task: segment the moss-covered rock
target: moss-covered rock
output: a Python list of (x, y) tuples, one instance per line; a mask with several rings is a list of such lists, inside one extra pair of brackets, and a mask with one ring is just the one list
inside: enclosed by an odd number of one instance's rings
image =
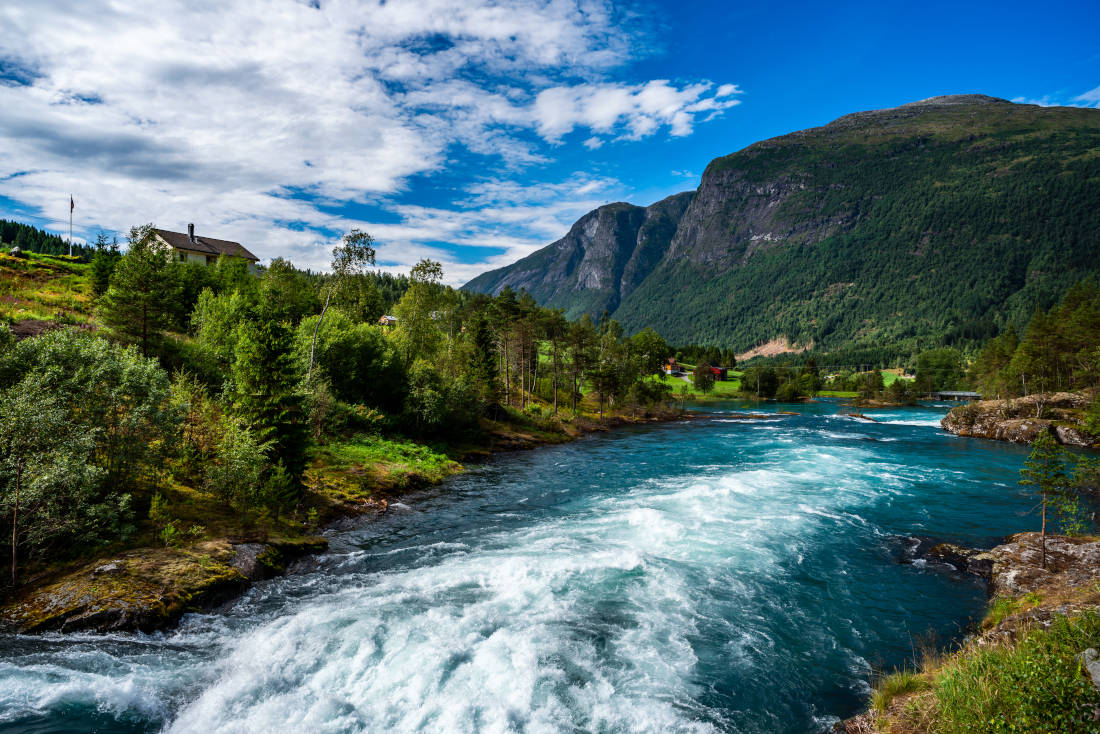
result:
[(187, 611), (204, 609), (233, 597), (247, 587), (249, 581), (229, 563), (232, 553), (230, 545), (222, 541), (205, 543), (188, 550), (144, 548), (126, 552), (107, 562), (96, 561), (43, 585), (26, 588), (0, 610), (0, 619), (5, 625), (24, 632), (94, 630), (98, 631), (129, 630), (151, 631), (174, 623)]

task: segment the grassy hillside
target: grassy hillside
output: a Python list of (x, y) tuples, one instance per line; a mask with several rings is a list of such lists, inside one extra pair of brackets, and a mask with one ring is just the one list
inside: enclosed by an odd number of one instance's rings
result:
[(0, 321), (15, 323), (34, 321), (53, 321), (69, 324), (86, 324), (94, 321), (90, 275), (90, 265), (63, 255), (46, 255), (26, 252), (20, 257), (12, 257), (5, 248), (0, 250)]
[[(1100, 229), (1100, 111), (990, 104), (977, 107), (948, 108), (900, 118), (864, 116), (764, 143), (712, 162), (705, 176), (721, 188), (728, 179), (753, 187), (783, 182), (794, 191), (783, 198), (767, 223), (771, 230), (794, 235), (753, 247), (752, 242), (696, 242), (695, 249), (710, 248), (705, 264), (687, 257), (667, 261), (613, 314), (630, 330), (651, 326), (682, 341), (746, 348), (781, 335), (796, 343), (822, 349), (882, 348), (901, 355), (940, 344), (974, 343), (1007, 327), (1022, 328), (1037, 305), (1049, 306), (1070, 283), (1100, 271), (1096, 254)], [(727, 197), (727, 209), (714, 215), (713, 225), (734, 226), (740, 203)]]

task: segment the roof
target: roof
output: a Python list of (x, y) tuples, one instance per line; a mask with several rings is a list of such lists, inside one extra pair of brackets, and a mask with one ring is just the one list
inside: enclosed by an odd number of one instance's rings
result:
[(214, 255), (223, 255), (242, 258), (253, 261), (258, 261), (259, 259), (239, 243), (235, 242), (196, 235), (193, 241), (184, 233), (175, 232), (159, 229), (153, 231), (173, 248), (207, 253)]

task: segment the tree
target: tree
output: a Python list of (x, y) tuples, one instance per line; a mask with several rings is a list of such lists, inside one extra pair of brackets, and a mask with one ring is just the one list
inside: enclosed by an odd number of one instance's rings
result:
[(943, 348), (923, 352), (917, 357), (916, 383), (919, 390), (924, 393), (928, 393), (940, 390), (959, 388), (965, 378), (965, 371), (962, 356), (958, 350), (950, 348)]
[(713, 388), (715, 381), (715, 376), (706, 362), (700, 360), (696, 366), (693, 373), (693, 384), (695, 388), (705, 394), (709, 392)]
[[(471, 345), (467, 366), (467, 371), (472, 381), (473, 386), (484, 405), (488, 407), (496, 405), (499, 400), (499, 387), (495, 343), (487, 321), (483, 315), (479, 315), (472, 324)], [(556, 408), (556, 391), (555, 393), (555, 410)]]
[(297, 391), (299, 376), (293, 357), (293, 343), (289, 329), (262, 310), (254, 320), (244, 322), (240, 327), (233, 369), (235, 412), (254, 434), (257, 444), (271, 443), (274, 456), (281, 460), (290, 476), (296, 480), (304, 469), (307, 434), (303, 412), (302, 397)]
[(881, 370), (876, 369), (861, 375), (858, 391), (860, 399), (871, 399), (883, 392), (884, 388), (884, 379)]
[(1046, 569), (1046, 523), (1048, 506), (1058, 503), (1065, 503), (1069, 497), (1069, 479), (1066, 469), (1066, 457), (1064, 449), (1059, 445), (1048, 431), (1042, 431), (1032, 443), (1033, 449), (1020, 472), (1020, 485), (1033, 486), (1040, 497), (1041, 515), (1041, 566)]
[(308, 383), (312, 375), (317, 332), (320, 328), (333, 297), (347, 288), (355, 275), (361, 274), (364, 268), (375, 263), (375, 250), (373, 246), (373, 238), (366, 233), (353, 228), (342, 240), (341, 244), (333, 248), (332, 271), (324, 290), (325, 298), (321, 313), (314, 330), (306, 378)]
[(666, 342), (656, 331), (647, 327), (630, 338), (630, 349), (632, 354), (641, 358), (642, 374), (663, 375), (666, 362), (670, 350)]
[(397, 339), (402, 348), (405, 363), (410, 366), (415, 359), (434, 360), (443, 336), (435, 322), (440, 303), (442, 271), (442, 264), (424, 258), (411, 269), (409, 287), (395, 308), (395, 314), (398, 318)]
[(110, 285), (101, 303), (102, 319), (118, 336), (140, 344), (142, 355), (149, 356), (151, 347), (159, 338), (161, 331), (171, 324), (173, 285), (169, 247), (156, 237), (152, 224), (131, 228), (128, 238), (130, 248), (118, 261), (110, 278)]
[(109, 287), (110, 278), (118, 261), (121, 256), (117, 244), (117, 240), (113, 238), (109, 240), (105, 232), (99, 232), (95, 244), (96, 250), (91, 262), (92, 283), (93, 293), (97, 298), (106, 293)]
[(60, 329), (17, 343), (0, 362), (0, 389), (13, 386), (33, 375), (44, 399), (50, 397), (92, 441), (91, 461), (106, 472), (106, 483), (110, 489), (130, 487), (144, 472), (153, 473), (160, 465), (165, 442), (174, 435), (180, 423), (180, 412), (169, 403), (169, 383), (167, 375), (154, 358), (143, 358), (134, 346), (123, 348), (97, 336), (76, 330)]
[(392, 342), (384, 336), (381, 326), (355, 322), (340, 309), (332, 308), (323, 326), (318, 330), (316, 323), (320, 317), (312, 316), (302, 321), (297, 330), (296, 339), (296, 353), (300, 366), (305, 369), (310, 350), (315, 352), (314, 381), (319, 377), (327, 382), (336, 398), (347, 403), (364, 404), (387, 411), (399, 411), (404, 397), (406, 377), (405, 368)]

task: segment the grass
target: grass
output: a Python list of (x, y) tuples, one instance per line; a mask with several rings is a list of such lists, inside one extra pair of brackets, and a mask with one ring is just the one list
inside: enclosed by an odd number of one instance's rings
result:
[(25, 257), (12, 257), (5, 251), (0, 251), (0, 320), (19, 321), (28, 319), (57, 321), (65, 323), (85, 323), (93, 320), (90, 266), (73, 258), (24, 252)]
[(820, 397), (853, 398), (857, 398), (860, 393), (853, 391), (822, 390), (816, 394)]
[(1035, 607), (1042, 601), (1042, 597), (1036, 592), (1032, 592), (1020, 598), (1006, 597), (998, 597), (993, 599), (981, 624), (982, 629), (990, 629), (996, 627), (1008, 617), (1015, 613)]
[[(876, 686), (871, 705), (878, 714), (887, 714), (887, 730), (897, 732), (936, 732), (940, 734), (960, 734), (979, 731), (1009, 734), (1028, 732), (1088, 732), (1100, 730), (1100, 692), (1092, 684), (1077, 657), (1084, 649), (1100, 647), (1100, 614), (1092, 611), (1073, 617), (1059, 616), (1046, 628), (1022, 628), (1015, 637), (996, 643), (969, 646), (950, 656), (925, 661), (923, 673), (901, 672), (886, 676)], [(986, 620), (1005, 616), (1036, 601), (1026, 598), (1019, 600), (994, 600)]]
[(315, 491), (336, 501), (361, 501), (369, 498), (377, 491), (393, 491), (436, 483), (462, 469), (460, 465), (444, 453), (413, 441), (361, 434), (347, 441), (330, 443), (315, 448), (311, 467), (307, 472), (307, 482)]
[(876, 686), (872, 699), (872, 708), (879, 713), (884, 713), (896, 697), (927, 690), (931, 687), (931, 683), (926, 676), (912, 671), (899, 671), (886, 676)]

